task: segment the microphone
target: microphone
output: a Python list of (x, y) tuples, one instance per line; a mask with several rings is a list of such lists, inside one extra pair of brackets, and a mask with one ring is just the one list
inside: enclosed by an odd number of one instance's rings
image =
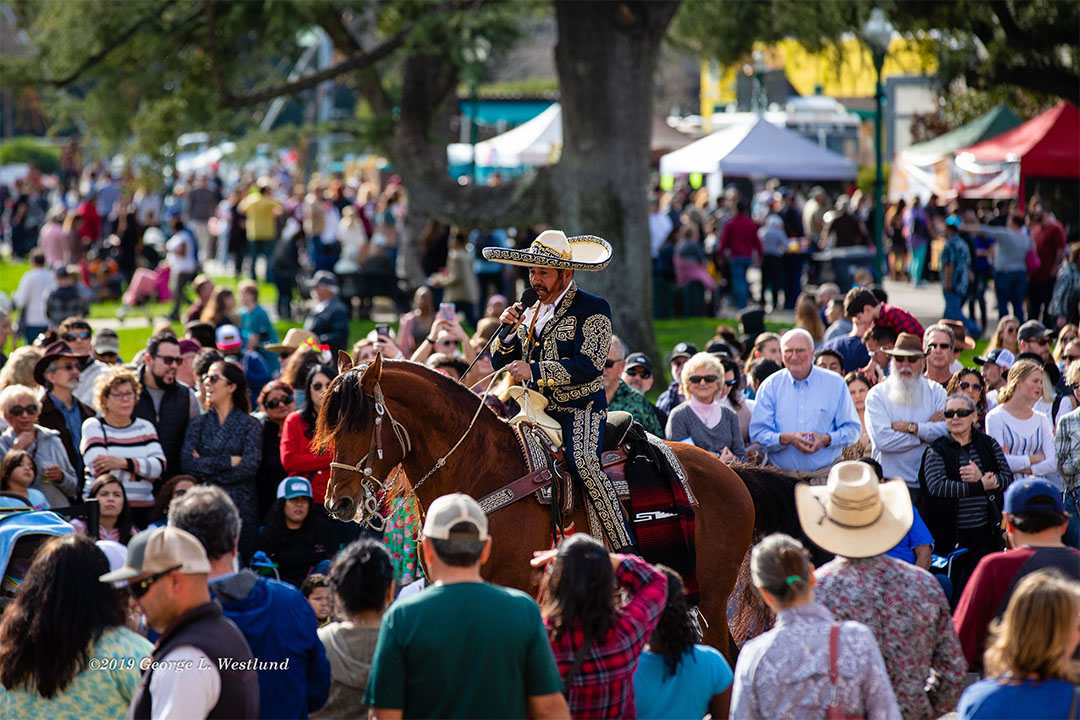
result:
[[(515, 305), (521, 306), (523, 310), (535, 304), (538, 299), (538, 295), (533, 288), (529, 287), (524, 290), (519, 301)], [(499, 340), (505, 342), (510, 336), (515, 325), (509, 323), (503, 323), (500, 328), (498, 334)]]

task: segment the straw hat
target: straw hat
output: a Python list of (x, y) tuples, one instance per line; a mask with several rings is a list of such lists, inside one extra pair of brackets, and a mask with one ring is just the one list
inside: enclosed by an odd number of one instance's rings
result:
[(877, 556), (897, 545), (910, 529), (913, 521), (913, 510), (909, 492), (903, 480), (897, 478), (880, 484), (872, 467), (862, 462), (849, 461), (838, 463), (831, 468), (826, 486), (800, 484), (796, 489), (796, 506), (803, 531), (812, 541), (825, 550), (845, 557), (862, 558)]
[(265, 346), (268, 351), (275, 353), (279, 353), (287, 351), (294, 351), (310, 340), (318, 344), (318, 338), (310, 331), (300, 328), (291, 328), (287, 332), (283, 340), (280, 344), (272, 344)]
[(529, 248), (524, 250), (509, 248), (492, 247), (484, 248), (482, 252), (485, 259), (490, 261), (523, 266), (549, 267), (561, 269), (595, 271), (602, 270), (610, 262), (612, 255), (612, 248), (606, 240), (592, 235), (568, 237), (562, 231), (548, 230), (541, 233), (532, 243)]
[(957, 348), (962, 349), (971, 350), (975, 348), (976, 344), (975, 339), (967, 335), (965, 327), (961, 321), (956, 320), (940, 319), (937, 324), (944, 325), (952, 330), (956, 343)]

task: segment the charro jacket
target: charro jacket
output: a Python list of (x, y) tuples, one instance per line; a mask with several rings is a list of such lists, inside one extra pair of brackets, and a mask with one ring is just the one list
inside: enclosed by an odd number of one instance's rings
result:
[(580, 290), (573, 281), (555, 309), (555, 313), (537, 336), (529, 339), (527, 322), (520, 323), (515, 335), (505, 343), (496, 337), (492, 358), (493, 368), (500, 369), (516, 359), (523, 359), (530, 363), (533, 379), (527, 386), (542, 393), (549, 401), (549, 411), (560, 412), (586, 408), (591, 402), (593, 411), (606, 409), (607, 401), (602, 382), (602, 375), (611, 340), (612, 327), (610, 306), (605, 299)]

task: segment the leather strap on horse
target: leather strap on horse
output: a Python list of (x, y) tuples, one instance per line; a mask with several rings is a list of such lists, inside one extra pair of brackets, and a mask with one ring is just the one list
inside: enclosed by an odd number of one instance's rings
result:
[(478, 503), (485, 513), (489, 515), (535, 492), (551, 483), (553, 477), (550, 469), (545, 467), (528, 474), (479, 499)]

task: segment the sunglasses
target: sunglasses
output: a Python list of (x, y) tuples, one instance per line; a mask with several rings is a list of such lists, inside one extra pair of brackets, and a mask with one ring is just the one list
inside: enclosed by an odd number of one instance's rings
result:
[(1035, 343), (1041, 346), (1045, 346), (1049, 345), (1050, 341), (1048, 338), (1032, 338), (1032, 339), (1025, 341)]
[(729, 387), (734, 387), (738, 384), (738, 380), (734, 379), (730, 380), (726, 380), (724, 384)]
[(57, 365), (54, 369), (54, 371), (62, 371), (69, 372), (79, 370), (78, 365), (74, 364), (65, 364), (63, 365)]
[(926, 352), (931, 352), (936, 349), (950, 350), (954, 349), (952, 345), (943, 343), (928, 343), (926, 347)]
[(643, 379), (647, 379), (651, 378), (651, 371), (642, 367), (635, 367), (624, 370), (626, 374), (633, 377), (639, 377)]
[(688, 358), (682, 357), (672, 358), (671, 363), (673, 365), (680, 366), (684, 365)]
[(211, 375), (204, 376), (203, 383), (207, 385), (214, 384), (220, 380), (224, 379), (222, 375), (218, 374)]
[(617, 360), (605, 360), (604, 367), (606, 369), (610, 369), (620, 362), (623, 362), (624, 359)]
[(1068, 362), (1072, 362), (1080, 359), (1080, 355), (1070, 354), (1065, 354), (1064, 359)]
[(311, 388), (314, 391), (321, 391), (328, 387), (329, 384), (317, 381), (312, 383)]
[(294, 401), (294, 395), (287, 395), (280, 398), (274, 398), (266, 401), (265, 406), (268, 409), (275, 409), (280, 406), (291, 405)]
[(8, 411), (12, 417), (21, 417), (24, 413), (28, 415), (36, 415), (39, 409), (36, 404), (31, 403), (31, 404), (24, 406), (12, 406)]
[(179, 356), (164, 356), (156, 355), (154, 358), (160, 360), (167, 365), (173, 365), (178, 366), (182, 363), (183, 359)]
[(903, 364), (905, 363), (916, 364), (922, 359), (920, 356), (915, 356), (897, 355), (893, 357), (893, 361)]
[(80, 330), (62, 334), (62, 339), (69, 342), (79, 339), (85, 340), (91, 338), (91, 330)]
[(966, 418), (973, 414), (974, 411), (967, 409), (958, 409), (954, 410), (944, 410), (943, 414), (946, 419), (951, 419), (955, 417)]
[(718, 375), (707, 375), (703, 376), (697, 375), (690, 375), (689, 380), (690, 384), (709, 383), (709, 384), (714, 383), (718, 380)]
[(132, 596), (137, 599), (143, 597), (149, 590), (152, 585), (174, 571), (183, 566), (178, 565), (162, 572), (151, 575), (146, 578), (129, 584), (128, 588)]
[(982, 391), (983, 385), (979, 383), (970, 383), (966, 381), (962, 381), (958, 385), (961, 390), (974, 390), (978, 392)]

